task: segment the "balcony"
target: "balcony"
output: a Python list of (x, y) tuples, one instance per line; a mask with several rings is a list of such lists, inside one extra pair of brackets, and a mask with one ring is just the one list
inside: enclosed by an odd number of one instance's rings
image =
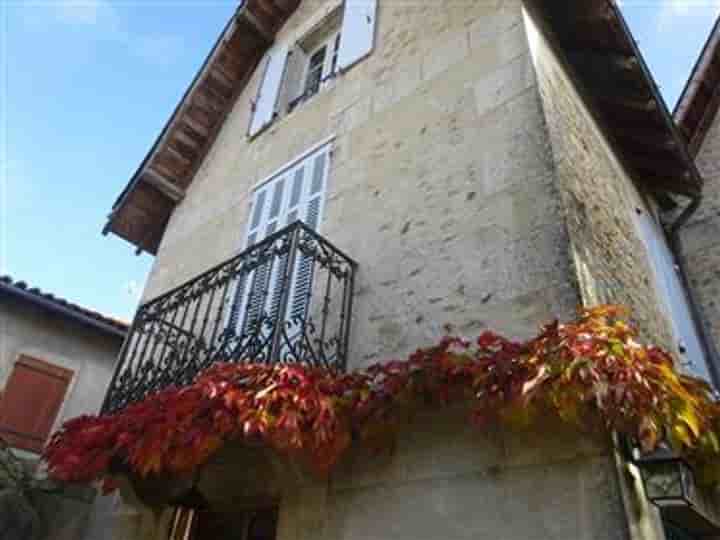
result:
[(201, 372), (216, 362), (300, 363), (341, 371), (346, 367), (356, 263), (307, 226), (298, 221), (250, 247), (239, 255), (140, 307), (121, 352), (118, 364), (101, 412), (112, 413), (167, 387), (188, 385)]

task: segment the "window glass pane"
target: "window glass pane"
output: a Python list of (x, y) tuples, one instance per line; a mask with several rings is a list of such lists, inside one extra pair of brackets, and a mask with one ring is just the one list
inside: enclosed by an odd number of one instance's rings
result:
[(322, 46), (317, 52), (313, 54), (310, 60), (310, 69), (316, 68), (323, 65), (326, 52), (326, 46)]
[(308, 96), (317, 93), (320, 87), (321, 79), (322, 81), (323, 70), (326, 54), (326, 48), (324, 45), (321, 49), (314, 53), (310, 59), (305, 89), (305, 95)]

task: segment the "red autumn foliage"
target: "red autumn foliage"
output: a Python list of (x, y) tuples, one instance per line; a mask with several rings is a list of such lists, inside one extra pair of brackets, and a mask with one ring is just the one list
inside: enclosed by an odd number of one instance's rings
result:
[(408, 410), (426, 403), (445, 404), (462, 401), (472, 404), (473, 418), (480, 426), (494, 421), (520, 427), (549, 414), (589, 431), (600, 427), (630, 436), (649, 451), (665, 439), (697, 465), (708, 482), (720, 482), (720, 406), (704, 382), (675, 372), (671, 356), (658, 348), (637, 343), (635, 329), (621, 319), (622, 308), (603, 306), (583, 312), (575, 323), (549, 325), (535, 338), (520, 344), (487, 331), (473, 342), (457, 338), (446, 338), (434, 347), (419, 350), (406, 361), (392, 361), (346, 375), (299, 365), (216, 364), (185, 388), (169, 388), (110, 416), (85, 416), (69, 421), (52, 438), (44, 454), (52, 477), (66, 482), (90, 482), (107, 476), (112, 462), (136, 474), (185, 473), (204, 463), (225, 441), (236, 440), (262, 444), (312, 465), (319, 472), (329, 472), (354, 441), (380, 446), (390, 443), (393, 431)]

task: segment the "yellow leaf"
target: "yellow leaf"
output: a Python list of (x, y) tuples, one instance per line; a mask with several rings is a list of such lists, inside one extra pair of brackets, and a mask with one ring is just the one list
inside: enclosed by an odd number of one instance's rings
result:
[(687, 425), (690, 429), (694, 437), (696, 438), (700, 436), (700, 421), (697, 416), (694, 409), (686, 403), (684, 403), (681, 410), (678, 414), (678, 418)]
[(625, 348), (623, 344), (620, 340), (616, 339), (611, 339), (610, 341), (611, 347), (611, 351), (616, 357), (621, 358), (625, 356)]
[[(678, 423), (673, 426), (672, 431), (674, 445), (679, 447), (682, 446), (676, 443), (681, 443), (685, 446), (688, 447), (692, 445), (692, 441), (689, 432), (684, 423)], [(674, 448), (678, 450), (682, 448)]]

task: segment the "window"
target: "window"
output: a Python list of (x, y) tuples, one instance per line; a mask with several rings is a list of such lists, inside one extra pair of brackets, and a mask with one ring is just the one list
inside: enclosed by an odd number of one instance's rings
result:
[(0, 436), (6, 439), (11, 446), (34, 452), (41, 452), (53, 426), (73, 375), (72, 371), (26, 356), (21, 356), (16, 363), (5, 386), (0, 402)]
[(680, 357), (681, 368), (692, 375), (702, 378), (709, 382), (712, 381), (701, 340), (693, 318), (686, 292), (676, 268), (674, 257), (668, 245), (661, 225), (646, 211), (637, 208), (636, 217), (636, 227), (645, 246), (653, 272), (655, 285), (671, 324), (677, 351)]
[(183, 509), (176, 510), (171, 526), (169, 540), (275, 540), (277, 532), (278, 512), (276, 507), (266, 508), (241, 511), (225, 514), (218, 513), (210, 510), (198, 511)]
[(326, 75), (325, 69), (326, 45), (323, 45), (320, 49), (311, 56), (308, 68), (305, 85), (304, 96), (307, 97), (318, 92), (322, 81)]
[[(301, 50), (296, 52), (296, 58), (299, 57), (301, 62), (306, 63), (304, 81), (301, 85), (301, 92), (293, 99), (288, 102), (287, 108), (288, 112), (295, 108), (298, 104), (318, 93), (321, 89), (336, 73), (341, 34), (331, 21), (321, 34), (322, 41), (320, 45), (316, 45), (309, 56), (307, 62), (304, 62), (304, 56)], [(292, 79), (288, 76), (287, 91), (291, 94), (296, 93)]]
[[(313, 150), (290, 163), (257, 188), (253, 195), (245, 244), (248, 248), (286, 226), (300, 220), (313, 230), (318, 230), (321, 223), (329, 164), (330, 144), (326, 144)], [(245, 282), (239, 283), (230, 317), (230, 326), (241, 334), (258, 325), (267, 317), (274, 317), (278, 311), (282, 292), (276, 284), (279, 272), (284, 272), (286, 261), (270, 270), (265, 264), (254, 271)], [(286, 317), (302, 317), (307, 309), (308, 290), (312, 283), (311, 262), (301, 257), (296, 262)]]
[(346, 0), (340, 7), (326, 16), (294, 43), (279, 43), (268, 54), (264, 64), (263, 73), (258, 89), (248, 133), (251, 138), (272, 123), (275, 118), (292, 110), (305, 100), (321, 91), (324, 84), (338, 73), (347, 70), (370, 54), (374, 46), (377, 0)]

